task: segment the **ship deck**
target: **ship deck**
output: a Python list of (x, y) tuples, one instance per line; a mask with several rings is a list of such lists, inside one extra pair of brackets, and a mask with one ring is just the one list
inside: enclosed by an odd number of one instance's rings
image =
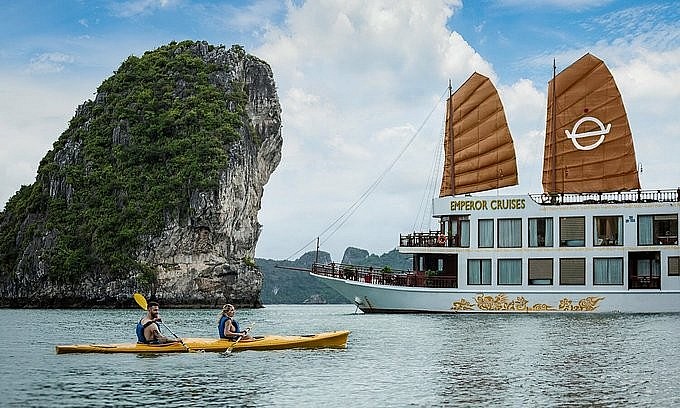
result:
[(314, 264), (312, 267), (312, 274), (346, 280), (382, 285), (409, 287), (452, 288), (457, 288), (457, 276), (434, 276), (422, 271), (407, 271), (384, 268), (380, 269), (367, 266), (363, 266), (335, 263), (329, 264)]

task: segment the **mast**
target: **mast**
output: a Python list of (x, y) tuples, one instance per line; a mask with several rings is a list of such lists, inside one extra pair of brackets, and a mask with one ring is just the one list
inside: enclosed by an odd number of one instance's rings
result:
[(553, 194), (557, 191), (556, 186), (556, 157), (557, 153), (556, 126), (556, 66), (556, 61), (554, 58), (553, 63), (553, 70), (552, 93), (552, 99), (551, 122), (552, 122), (551, 131), (551, 189), (550, 193)]
[(451, 80), (450, 78), (448, 87), (449, 93), (449, 97), (447, 100), (447, 115), (450, 115), (447, 125), (449, 127), (449, 131), (451, 155), (452, 167), (452, 174), (451, 178), (452, 188), (452, 196), (455, 196), (456, 192), (455, 179), (455, 162), (453, 161), (455, 157), (454, 141), (453, 128), (453, 121), (452, 98), (453, 96)]
[(320, 239), (321, 238), (317, 237), (316, 244), (316, 251), (315, 260), (315, 264), (318, 264), (319, 256), (319, 248), (320, 244), (319, 243)]

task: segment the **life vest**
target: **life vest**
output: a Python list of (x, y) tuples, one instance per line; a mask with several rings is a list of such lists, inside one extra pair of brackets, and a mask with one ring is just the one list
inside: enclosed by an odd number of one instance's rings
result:
[[(144, 324), (141, 323), (143, 319), (140, 319), (136, 326), (136, 333), (138, 341), (138, 343), (143, 343), (147, 344), (156, 342), (156, 340), (147, 340), (144, 335), (144, 330), (150, 325), (156, 323), (153, 321), (149, 321)], [(158, 330), (160, 334), (160, 328), (158, 325)]]
[(227, 316), (222, 316), (218, 325), (218, 329), (220, 338), (228, 339), (232, 339), (237, 336), (225, 336), (224, 331), (225, 328), (227, 324), (227, 321), (231, 320), (232, 324), (234, 327), (234, 332), (239, 332), (241, 331), (238, 323), (235, 319), (232, 319)]

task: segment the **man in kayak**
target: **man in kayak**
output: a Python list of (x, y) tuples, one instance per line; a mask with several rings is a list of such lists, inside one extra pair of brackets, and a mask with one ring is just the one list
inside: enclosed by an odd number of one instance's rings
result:
[(229, 304), (224, 305), (219, 317), (218, 328), (220, 338), (234, 341), (240, 338), (245, 341), (252, 340), (252, 337), (247, 334), (248, 330), (241, 331), (238, 322), (234, 319), (235, 311), (234, 305)]
[(137, 323), (136, 330), (138, 341), (138, 343), (152, 344), (156, 344), (180, 342), (180, 340), (166, 337), (161, 334), (160, 325), (161, 319), (159, 315), (159, 304), (153, 300), (147, 303), (147, 314)]

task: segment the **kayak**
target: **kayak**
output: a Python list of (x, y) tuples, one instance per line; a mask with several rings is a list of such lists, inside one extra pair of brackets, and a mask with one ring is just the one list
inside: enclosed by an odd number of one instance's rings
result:
[(350, 331), (334, 331), (308, 335), (275, 335), (257, 336), (251, 340), (232, 341), (224, 339), (210, 338), (182, 338), (183, 343), (150, 344), (136, 343), (97, 344), (56, 345), (56, 354), (75, 353), (180, 353), (205, 351), (210, 352), (224, 352), (233, 346), (232, 351), (258, 350), (276, 350), (296, 348), (345, 348)]

